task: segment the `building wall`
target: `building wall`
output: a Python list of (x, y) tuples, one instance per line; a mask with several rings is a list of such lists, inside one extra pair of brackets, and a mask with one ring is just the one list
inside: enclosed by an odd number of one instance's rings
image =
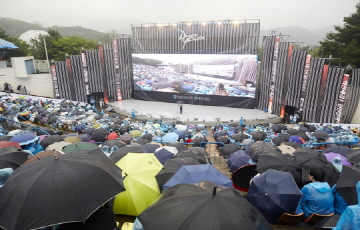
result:
[(360, 124), (360, 106), (358, 105), (352, 120), (351, 123), (352, 124)]
[(0, 68), (0, 90), (3, 91), (4, 89), (3, 83), (8, 82), (13, 88), (14, 92), (17, 92), (16, 88), (19, 85), (25, 86), (28, 93), (29, 94), (48, 97), (54, 97), (53, 90), (53, 84), (52, 79), (50, 74), (36, 74), (26, 75), (29, 77), (16, 78), (16, 70), (24, 71), (23, 70), (25, 67), (25, 62), (24, 65), (17, 63), (17, 65), (10, 68)]

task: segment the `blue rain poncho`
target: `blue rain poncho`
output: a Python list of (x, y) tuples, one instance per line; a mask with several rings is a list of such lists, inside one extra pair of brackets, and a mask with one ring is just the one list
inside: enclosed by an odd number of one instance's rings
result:
[[(358, 204), (356, 205), (354, 205), (348, 206), (341, 216), (336, 226), (336, 227), (333, 228), (333, 230), (355, 230), (360, 229), (360, 205)], [(360, 182), (358, 182), (356, 188), (358, 196), (358, 200), (360, 200)]]
[(344, 198), (337, 192), (335, 188), (336, 184), (331, 188), (333, 193), (334, 199), (334, 207), (335, 215), (341, 215), (345, 210), (348, 206), (348, 205)]
[(304, 186), (301, 191), (303, 195), (300, 202), (301, 208), (303, 212), (306, 219), (310, 217), (314, 213), (322, 215), (329, 215), (334, 213), (334, 207), (333, 205), (334, 199), (332, 191), (328, 183), (326, 182), (314, 182)]
[(2, 187), (5, 183), (9, 176), (13, 173), (13, 169), (11, 168), (2, 168), (4, 169), (0, 169), (0, 187)]

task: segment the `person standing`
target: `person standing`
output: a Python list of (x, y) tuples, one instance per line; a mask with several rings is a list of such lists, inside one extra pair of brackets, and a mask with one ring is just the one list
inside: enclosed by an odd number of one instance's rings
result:
[(184, 105), (180, 104), (180, 114), (182, 114), (183, 110), (183, 106)]
[(6, 91), (7, 92), (9, 88), (8, 89), (9, 85), (6, 81), (4, 84), (4, 91)]

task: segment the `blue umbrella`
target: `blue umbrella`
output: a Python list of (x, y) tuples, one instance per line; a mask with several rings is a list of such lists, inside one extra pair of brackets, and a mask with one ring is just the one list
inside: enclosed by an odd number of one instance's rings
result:
[(169, 159), (175, 155), (171, 152), (163, 148), (162, 149), (156, 152), (155, 151), (155, 156), (160, 162), (160, 163), (164, 165), (167, 161)]
[(254, 178), (250, 187), (247, 197), (248, 201), (258, 209), (265, 217), (271, 224), (276, 224), (284, 213), (295, 214), (296, 209), (301, 198), (302, 194), (296, 184), (291, 174), (286, 172), (281, 172), (274, 170), (270, 169), (259, 176)]
[(87, 127), (83, 124), (80, 124), (76, 126), (75, 131), (78, 132), (83, 132), (86, 128)]
[(234, 172), (239, 168), (245, 165), (249, 164), (250, 156), (245, 153), (246, 152), (242, 150), (238, 150), (240, 151), (235, 152), (230, 155), (226, 161), (227, 165), (228, 165), (229, 169), (230, 172)]
[(0, 38), (0, 49), (17, 49), (19, 48), (12, 43), (7, 41)]
[(10, 142), (18, 142), (20, 146), (21, 145), (26, 145), (34, 142), (39, 139), (38, 138), (38, 137), (32, 134), (28, 133), (26, 133), (22, 134), (16, 135), (10, 139)]
[(207, 180), (222, 186), (229, 187), (233, 187), (230, 179), (220, 172), (213, 166), (209, 164), (202, 164), (198, 165), (185, 165), (180, 168), (163, 186), (163, 190), (178, 184), (185, 183), (198, 183)]
[(179, 135), (177, 133), (171, 132), (170, 133), (166, 133), (163, 137), (163, 142), (168, 142), (172, 143), (170, 142), (175, 142), (179, 139)]

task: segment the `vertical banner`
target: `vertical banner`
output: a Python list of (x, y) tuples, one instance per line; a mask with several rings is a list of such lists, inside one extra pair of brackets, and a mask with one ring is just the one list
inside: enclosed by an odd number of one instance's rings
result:
[(284, 118), (285, 112), (285, 101), (288, 88), (288, 83), (290, 76), (290, 72), (292, 57), (293, 49), (293, 45), (289, 45), (288, 50), (286, 65), (284, 83), (282, 97), (280, 112), (280, 117), (283, 118)]
[(306, 57), (304, 73), (303, 80), (301, 88), (300, 103), (299, 110), (302, 111), (304, 107), (304, 103), (306, 94), (307, 81), (309, 76), (310, 70), (311, 56), (309, 53)]
[(104, 100), (104, 101), (106, 104), (109, 103), (108, 86), (106, 75), (105, 66), (105, 60), (104, 47), (103, 46), (99, 46), (99, 50), (100, 68), (101, 68), (100, 71), (103, 84)]
[(51, 74), (53, 83), (54, 91), (54, 98), (58, 99), (60, 98), (60, 94), (58, 81), (56, 69), (55, 64), (52, 64), (50, 68), (51, 68)]
[(268, 113), (271, 114), (272, 112), (272, 107), (274, 95), (275, 82), (276, 78), (277, 65), (279, 48), (280, 38), (281, 37), (276, 37), (275, 42), (274, 52), (273, 59), (272, 69), (270, 85), (269, 103), (268, 108)]
[(82, 62), (82, 66), (84, 75), (85, 89), (86, 95), (90, 95), (91, 94), (90, 89), (89, 79), (88, 68), (86, 56), (86, 53), (85, 52), (81, 52)]
[(121, 86), (120, 79), (119, 54), (117, 40), (115, 39), (112, 40), (113, 56), (114, 60), (115, 74), (116, 86), (117, 100), (120, 101), (122, 100)]
[(324, 99), (325, 90), (326, 86), (326, 82), (329, 70), (329, 65), (324, 65), (323, 68), (322, 75), (320, 83), (319, 94), (316, 110), (315, 117), (315, 122), (320, 122), (320, 118), (321, 112), (322, 103)]
[(67, 68), (70, 85), (70, 92), (71, 100), (76, 101), (75, 89), (75, 85), (73, 73), (71, 63), (70, 57), (66, 57), (66, 68)]
[(341, 122), (341, 118), (344, 104), (345, 96), (346, 96), (346, 92), (348, 84), (349, 76), (348, 74), (345, 74), (343, 77), (340, 89), (340, 93), (339, 94), (337, 106), (336, 108), (335, 123), (339, 123)]

